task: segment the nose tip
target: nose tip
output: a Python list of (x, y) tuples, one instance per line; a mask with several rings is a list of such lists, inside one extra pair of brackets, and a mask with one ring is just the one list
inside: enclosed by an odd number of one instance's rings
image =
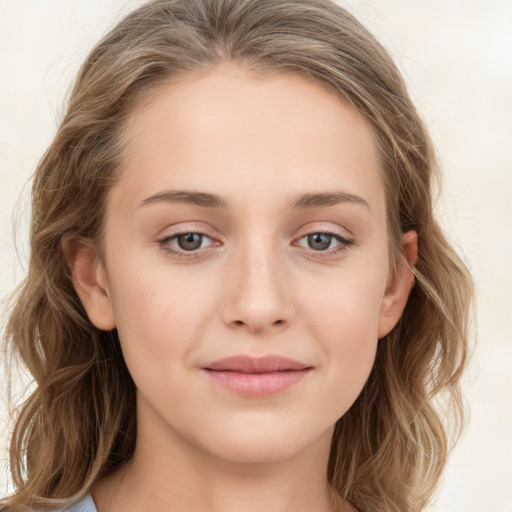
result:
[(227, 283), (227, 298), (222, 311), (223, 320), (230, 328), (245, 329), (254, 334), (269, 331), (278, 331), (287, 327), (293, 316), (293, 308), (291, 296), (292, 291), (282, 264), (270, 251), (266, 254), (254, 254), (250, 257), (242, 258), (231, 266), (231, 283)]
[[(280, 296), (269, 294), (261, 294), (259, 299), (255, 297), (255, 288), (250, 286), (242, 286), (224, 309), (224, 321), (233, 328), (245, 329), (254, 334), (264, 332), (270, 330), (274, 331), (284, 329), (288, 324), (291, 316), (284, 302)], [(264, 288), (259, 284), (260, 291)]]
[(267, 322), (263, 321), (257, 322), (253, 319), (251, 320), (247, 318), (244, 320), (236, 320), (231, 323), (237, 327), (247, 327), (250, 332), (255, 333), (264, 331), (267, 327), (275, 328), (284, 327), (288, 322), (284, 319), (278, 319), (272, 322)]

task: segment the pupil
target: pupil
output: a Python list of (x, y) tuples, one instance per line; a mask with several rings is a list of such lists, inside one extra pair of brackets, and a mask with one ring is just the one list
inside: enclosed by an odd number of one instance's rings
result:
[(327, 249), (331, 243), (332, 237), (331, 235), (323, 233), (317, 233), (308, 235), (308, 243), (311, 248), (322, 251)]
[(202, 235), (197, 233), (189, 233), (178, 236), (178, 244), (180, 248), (187, 251), (191, 251), (200, 248), (202, 241)]

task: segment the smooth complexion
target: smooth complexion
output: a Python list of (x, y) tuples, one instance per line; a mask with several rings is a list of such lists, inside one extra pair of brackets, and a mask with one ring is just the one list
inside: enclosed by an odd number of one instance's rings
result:
[[(160, 511), (333, 511), (328, 495), (326, 469), (333, 426), (355, 401), (371, 371), (378, 342), (396, 325), (414, 280), (403, 258), (391, 273), (386, 226), (386, 206), (377, 147), (371, 128), (348, 103), (318, 85), (291, 74), (260, 75), (226, 64), (202, 74), (190, 75), (161, 87), (156, 95), (135, 107), (125, 133), (129, 148), (120, 180), (109, 191), (101, 257), (87, 243), (70, 241), (64, 245), (77, 291), (93, 323), (102, 330), (117, 328), (126, 361), (138, 391), (138, 437), (134, 458), (118, 472), (92, 489), (99, 512), (147, 510)], [(283, 357), (302, 364), (308, 371), (289, 386), (252, 393), (219, 384), (213, 363), (236, 356), (248, 356), (250, 361)], [(403, 238), (404, 256), (414, 265), (416, 250), (416, 235), (410, 231)], [(263, 376), (239, 377), (262, 382), (272, 372), (264, 367)]]

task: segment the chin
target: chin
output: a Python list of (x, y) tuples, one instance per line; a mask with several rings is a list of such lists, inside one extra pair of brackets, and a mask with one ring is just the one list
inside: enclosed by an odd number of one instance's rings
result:
[(296, 425), (293, 429), (288, 429), (283, 425), (279, 426), (268, 424), (258, 426), (254, 425), (241, 431), (231, 432), (227, 435), (218, 435), (216, 439), (210, 438), (208, 444), (216, 448), (208, 450), (219, 457), (232, 463), (249, 464), (265, 464), (285, 461), (308, 451), (309, 447), (318, 443), (324, 443), (328, 451), (332, 437), (333, 427), (329, 427), (327, 430), (319, 432), (314, 431), (308, 432)]

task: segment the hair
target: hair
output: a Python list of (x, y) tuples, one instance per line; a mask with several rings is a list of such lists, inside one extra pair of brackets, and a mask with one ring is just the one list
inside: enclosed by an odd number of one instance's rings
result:
[(258, 73), (293, 73), (324, 86), (349, 102), (370, 123), (378, 141), (387, 206), (388, 236), (394, 260), (400, 257), (401, 234), (412, 229), (418, 233), (419, 257), (413, 270), (416, 281), (401, 319), (391, 333), (379, 341), (374, 368), (358, 399), (335, 426), (328, 466), (328, 480), (336, 496), (353, 504), (359, 511), (420, 511), (432, 497), (447, 458), (451, 440), (446, 420), (449, 412), (455, 434), (460, 431), (464, 410), (459, 381), (468, 357), (468, 320), (473, 289), (469, 272), (443, 235), (433, 213), (433, 188), (439, 171), (430, 137), (407, 92), (403, 78), (386, 50), (351, 14), (330, 0), (159, 0), (148, 2), (126, 16), (94, 47), (79, 71), (57, 134), (36, 168), (32, 192), (31, 254), (27, 276), (13, 298), (5, 336), (7, 350), (22, 361), (32, 375), (36, 385), (18, 411), (10, 447), (10, 465), (15, 491), (1, 502), (5, 511), (19, 511), (37, 507), (60, 506), (83, 497), (94, 483), (122, 466), (133, 455), (136, 437), (136, 388), (124, 363), (116, 330), (104, 332), (93, 326), (75, 292), (61, 246), (64, 234), (96, 242), (101, 235), (107, 190), (120, 178), (125, 147), (122, 135), (133, 106), (173, 78), (191, 72), (209, 70), (226, 61)]

